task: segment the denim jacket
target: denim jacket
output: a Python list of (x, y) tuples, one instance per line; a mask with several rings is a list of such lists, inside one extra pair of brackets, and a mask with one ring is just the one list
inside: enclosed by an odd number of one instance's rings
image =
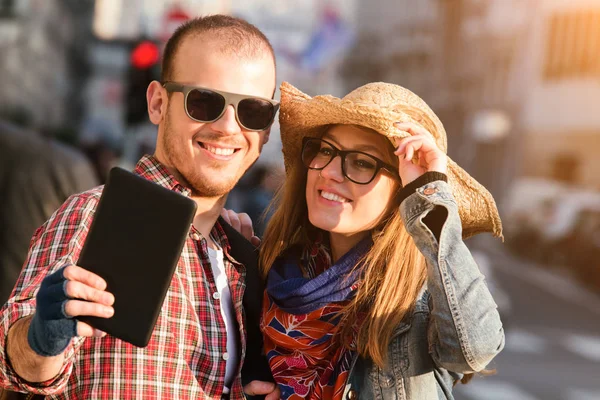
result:
[[(504, 347), (504, 333), (496, 305), (476, 264), (462, 239), (462, 228), (457, 205), (446, 182), (439, 180), (423, 185), (401, 203), (400, 212), (407, 230), (427, 260), (427, 282), (416, 302), (414, 310), (397, 328), (389, 345), (387, 366), (382, 370), (370, 360), (359, 357), (355, 357), (344, 395), (344, 399), (377, 399), (416, 400), (453, 399), (452, 390), (454, 382), (464, 374), (483, 370), (486, 366)], [(443, 216), (439, 241), (422, 219), (436, 208), (436, 212), (445, 210), (435, 207), (443, 207), (448, 213)]]

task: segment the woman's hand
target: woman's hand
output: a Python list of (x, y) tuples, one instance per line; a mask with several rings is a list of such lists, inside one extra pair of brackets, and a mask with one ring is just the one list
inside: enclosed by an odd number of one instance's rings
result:
[[(434, 171), (447, 174), (447, 155), (437, 147), (432, 135), (425, 129), (419, 125), (409, 122), (403, 123), (398, 123), (394, 124), (397, 128), (412, 135), (403, 139), (397, 138), (396, 140), (397, 148), (395, 152), (399, 159), (399, 173), (402, 181), (402, 185), (405, 186), (427, 172)], [(413, 163), (413, 161), (416, 155), (416, 159)]]

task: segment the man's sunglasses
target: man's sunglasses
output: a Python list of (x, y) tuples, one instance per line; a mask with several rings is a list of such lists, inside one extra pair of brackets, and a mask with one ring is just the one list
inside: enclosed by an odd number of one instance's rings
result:
[(374, 156), (361, 151), (347, 151), (339, 149), (329, 142), (320, 138), (304, 137), (302, 151), (302, 162), (307, 168), (315, 170), (322, 170), (337, 156), (341, 156), (341, 168), (343, 176), (355, 183), (360, 184), (369, 184), (377, 175), (380, 170), (384, 169), (391, 173), (394, 178), (400, 181), (398, 169)]
[(202, 87), (185, 85), (173, 82), (167, 82), (162, 85), (169, 92), (182, 92), (184, 95), (185, 110), (190, 119), (200, 122), (209, 123), (218, 120), (224, 113), (229, 104), (233, 105), (237, 121), (244, 129), (254, 131), (262, 131), (270, 127), (273, 122), (276, 113), (279, 107), (279, 102), (271, 99), (226, 92)]

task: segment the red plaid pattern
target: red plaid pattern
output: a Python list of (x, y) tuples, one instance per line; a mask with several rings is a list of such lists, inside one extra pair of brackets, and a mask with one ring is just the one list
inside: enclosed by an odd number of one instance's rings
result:
[[(6, 339), (9, 328), (17, 320), (34, 313), (36, 294), (44, 277), (67, 264), (76, 264), (102, 191), (101, 187), (73, 196), (34, 234), (27, 260), (10, 299), (0, 312), (0, 385), (10, 390), (25, 391), (47, 395), (54, 399), (148, 399), (209, 399), (220, 398), (224, 384), (226, 361), (226, 329), (221, 316), (220, 301), (212, 296), (217, 291), (208, 256), (206, 240), (192, 227), (179, 261), (149, 345), (145, 348), (138, 348), (109, 336), (102, 338), (75, 338), (66, 353), (66, 361), (60, 374), (51, 381), (36, 385), (22, 380), (12, 370), (6, 355)], [(226, 271), (238, 322), (243, 361), (246, 347), (243, 320), (242, 302), (245, 286), (245, 268), (228, 255), (229, 245), (221, 227), (217, 223), (211, 233), (224, 250)], [(181, 185), (153, 157), (144, 156), (135, 168), (136, 173), (167, 188), (189, 196), (191, 191)], [(244, 399), (239, 374), (231, 389), (231, 399)]]

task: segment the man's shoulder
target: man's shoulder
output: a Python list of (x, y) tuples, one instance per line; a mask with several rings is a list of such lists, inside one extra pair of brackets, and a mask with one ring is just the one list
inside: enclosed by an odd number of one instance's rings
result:
[(94, 212), (99, 202), (105, 185), (100, 185), (86, 191), (71, 195), (63, 204), (61, 208), (63, 212), (81, 212), (85, 210), (93, 211)]
[(72, 195), (66, 199), (59, 208), (55, 210), (49, 218), (34, 233), (32, 240), (31, 245), (39, 241), (46, 235), (54, 235), (56, 240), (66, 242), (71, 241), (73, 237), (78, 236), (83, 232), (87, 231), (91, 225), (95, 213), (102, 193), (103, 186), (99, 186), (92, 189)]
[(104, 185), (100, 185), (85, 191), (75, 194), (70, 197), (74, 197), (84, 201), (93, 202), (98, 202), (101, 196), (104, 189)]

